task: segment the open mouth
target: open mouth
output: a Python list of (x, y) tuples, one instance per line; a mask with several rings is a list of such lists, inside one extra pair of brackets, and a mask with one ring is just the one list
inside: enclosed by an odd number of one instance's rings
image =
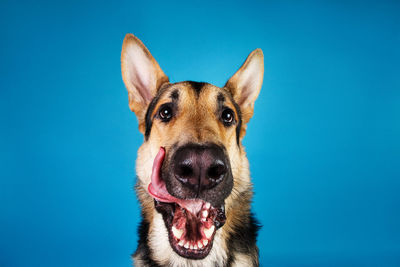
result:
[(201, 259), (207, 256), (211, 250), (216, 230), (224, 224), (226, 219), (223, 205), (219, 207), (214, 207), (209, 203), (201, 199), (180, 199), (173, 196), (167, 191), (165, 181), (161, 179), (160, 171), (165, 156), (165, 152), (164, 148), (160, 148), (153, 165), (151, 181), (148, 188), (150, 195), (154, 198), (156, 210), (162, 214), (168, 233), (169, 241), (171, 246), (176, 253), (183, 257), (195, 259)]

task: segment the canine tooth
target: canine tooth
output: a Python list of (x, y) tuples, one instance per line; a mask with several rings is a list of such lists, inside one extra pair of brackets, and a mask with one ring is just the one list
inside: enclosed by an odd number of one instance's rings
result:
[(190, 243), (190, 249), (193, 249), (194, 248), (192, 243), (191, 245)]
[(179, 240), (181, 241), (177, 244), (182, 247), (183, 245), (184, 247), (184, 240)]
[(202, 212), (202, 215), (205, 219), (208, 215), (208, 212), (209, 211), (205, 210)]
[(202, 242), (204, 246), (207, 246), (208, 242), (207, 238), (206, 240), (205, 238)]
[(203, 245), (201, 241), (198, 241), (197, 245), (199, 249), (202, 249), (203, 247)]
[(174, 226), (172, 226), (172, 231), (175, 237), (179, 239), (180, 239), (183, 233), (183, 230), (179, 229), (178, 229)]
[(211, 204), (207, 202), (205, 205), (205, 208), (208, 209), (211, 207)]
[(213, 224), (210, 228), (205, 228), (204, 231), (205, 236), (209, 239), (210, 239), (214, 231), (215, 227)]
[(184, 246), (187, 250), (189, 247), (189, 242), (186, 242)]

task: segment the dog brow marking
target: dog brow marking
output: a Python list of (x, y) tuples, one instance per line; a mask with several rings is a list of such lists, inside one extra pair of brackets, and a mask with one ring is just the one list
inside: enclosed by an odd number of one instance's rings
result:
[(176, 100), (180, 99), (179, 98), (179, 92), (177, 89), (172, 92), (170, 97), (171, 97), (173, 101)]
[(221, 112), (222, 108), (223, 110), (225, 100), (225, 96), (220, 92), (217, 97), (218, 107), (219, 112)]
[(224, 102), (225, 101), (225, 97), (224, 96), (221, 92), (219, 93), (217, 98), (218, 102)]

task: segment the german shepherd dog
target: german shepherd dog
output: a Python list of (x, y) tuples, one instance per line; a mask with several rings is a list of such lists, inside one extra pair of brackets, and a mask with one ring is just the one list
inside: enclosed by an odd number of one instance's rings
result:
[(249, 55), (244, 63), (222, 88), (207, 83), (188, 81), (171, 83), (149, 51), (139, 39), (131, 34), (127, 34), (123, 42), (121, 59), (122, 77), (128, 92), (130, 109), (137, 115), (140, 131), (144, 136), (144, 142), (139, 149), (136, 163), (137, 183), (135, 187), (142, 209), (142, 222), (139, 228), (139, 240), (137, 249), (133, 256), (134, 266), (259, 266), (258, 249), (256, 243), (257, 232), (259, 227), (251, 212), (252, 188), (249, 172), (249, 164), (242, 143), (246, 130), (246, 126), (253, 114), (254, 103), (262, 86), (264, 67), (262, 49), (256, 49)]

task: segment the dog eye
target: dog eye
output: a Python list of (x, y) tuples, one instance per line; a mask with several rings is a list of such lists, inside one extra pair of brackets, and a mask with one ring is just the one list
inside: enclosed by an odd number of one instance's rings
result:
[(162, 105), (159, 111), (159, 115), (160, 119), (164, 122), (169, 122), (173, 115), (172, 107), (168, 105)]
[(226, 108), (225, 111), (224, 109), (221, 115), (221, 118), (223, 122), (226, 126), (228, 126), (232, 124), (234, 120), (234, 113), (230, 108)]

